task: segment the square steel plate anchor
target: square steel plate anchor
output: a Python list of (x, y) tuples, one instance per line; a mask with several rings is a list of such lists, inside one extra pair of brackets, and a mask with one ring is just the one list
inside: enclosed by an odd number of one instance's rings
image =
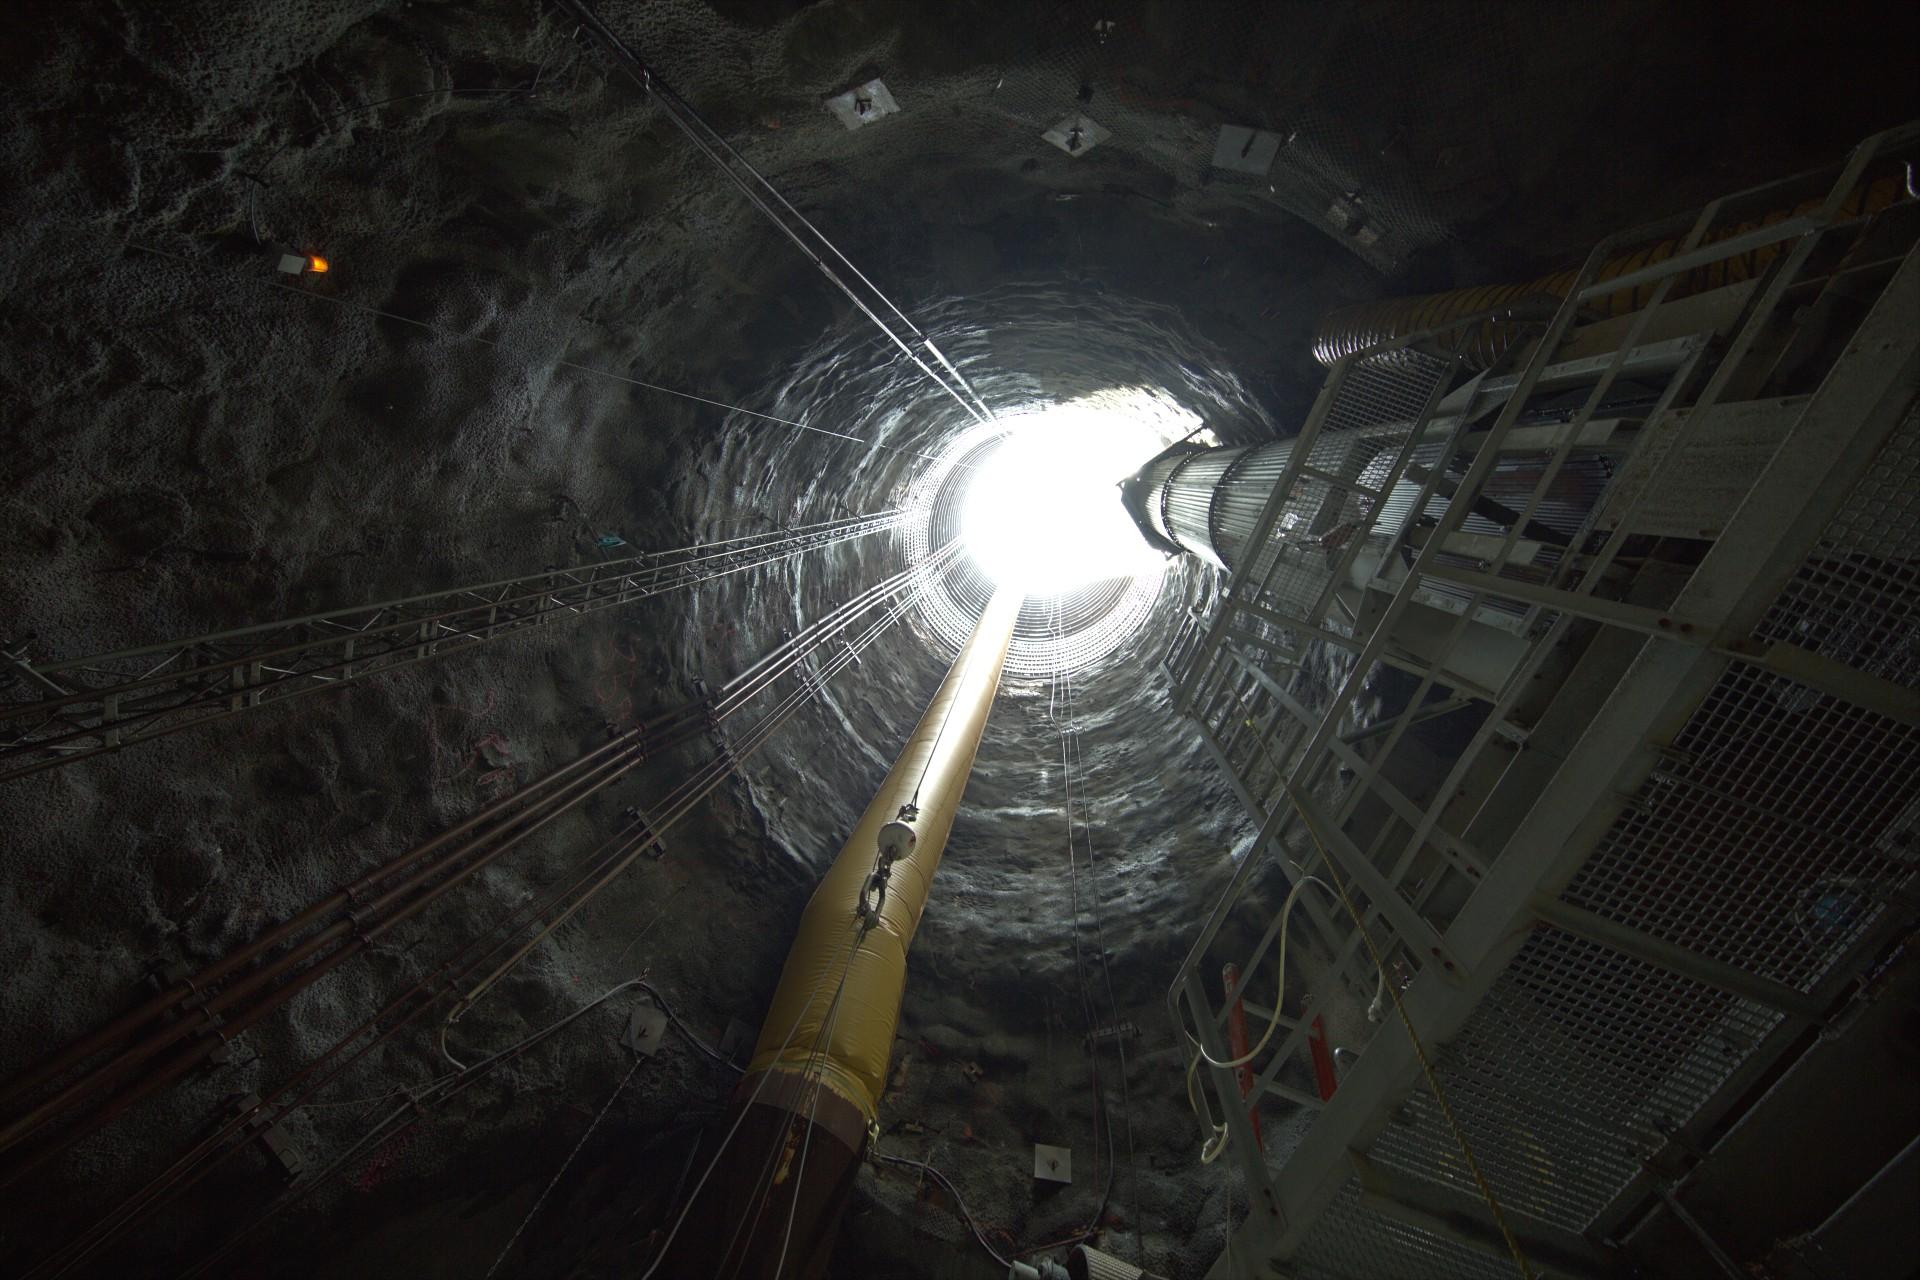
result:
[(1044, 140), (1072, 156), (1082, 155), (1111, 137), (1110, 131), (1085, 115), (1076, 113), (1065, 117), (1042, 134)]
[(626, 1030), (621, 1042), (641, 1057), (650, 1057), (657, 1051), (663, 1039), (668, 1020), (664, 1012), (650, 1003), (643, 1002), (635, 1007), (630, 1016)]
[(1221, 125), (1211, 161), (1213, 167), (1265, 177), (1269, 171), (1281, 145), (1280, 135), (1268, 131), (1233, 125)]
[(1034, 1178), (1039, 1181), (1062, 1183), (1071, 1183), (1071, 1153), (1070, 1148), (1035, 1144)]
[(900, 108), (885, 84), (877, 78), (826, 100), (826, 108), (847, 130), (855, 130), (866, 126), (885, 116), (899, 112)]

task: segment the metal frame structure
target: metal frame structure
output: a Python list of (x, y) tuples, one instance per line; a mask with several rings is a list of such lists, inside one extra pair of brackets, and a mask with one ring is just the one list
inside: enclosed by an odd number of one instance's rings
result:
[(894, 528), (905, 516), (897, 511), (756, 533), (717, 542), (582, 565), (89, 657), (34, 664), (19, 655), (7, 655), (16, 675), (48, 696), (37, 700), (0, 704), (0, 781), (55, 767), (306, 693), (328, 690), (509, 635), (553, 625)]
[[(1614, 1275), (1635, 1222), (1673, 1208), (1673, 1177), (1808, 1028), (1821, 1025), (1879, 951), (1915, 919), (1920, 807), (1910, 789), (1920, 757), (1920, 412), (1920, 260), (1911, 201), (1869, 219), (1840, 212), (1876, 168), (1920, 151), (1920, 125), (1870, 137), (1833, 173), (1768, 185), (1597, 245), (1568, 297), (1509, 368), (1464, 378), (1448, 346), (1483, 316), (1357, 354), (1333, 366), (1253, 535), (1279, 550), (1240, 561), (1204, 615), (1189, 616), (1165, 657), (1178, 711), (1191, 719), (1260, 832), (1176, 974), (1169, 1000), (1213, 1058), (1225, 1060), (1228, 1005), (1207, 987), (1223, 925), (1247, 904), (1273, 912), (1269, 852), (1288, 883), (1332, 857), (1535, 1275)], [(1285, 1084), (1280, 1071), (1305, 1057), (1309, 1030), (1328, 999), (1365, 999), (1381, 978), (1341, 906), (1310, 892), (1287, 940), (1327, 969), (1256, 1076), (1252, 1096), (1315, 1110), (1301, 1142), (1271, 1165), (1254, 1143), (1233, 1071), (1206, 1068), (1252, 1208), (1212, 1275), (1369, 1280), (1508, 1277), (1517, 1269), (1396, 1018), (1369, 1034), (1327, 1103)], [(1561, 493), (1569, 457), (1599, 446), (1610, 478), (1561, 553), (1539, 556), (1522, 530)], [(1519, 641), (1504, 677), (1478, 687), (1449, 666), (1474, 621), (1495, 625)], [(1682, 274), (1757, 250), (1771, 255), (1759, 280), (1664, 310)], [(1474, 499), (1518, 456), (1537, 481), (1506, 528), (1470, 524)], [(1419, 495), (1399, 505), (1395, 552), (1366, 573), (1355, 528), (1413, 482)], [(1681, 248), (1631, 277), (1593, 283), (1600, 262), (1681, 231)], [(1716, 231), (1787, 203), (1817, 181), (1827, 193), (1821, 210), (1716, 240)], [(1582, 302), (1634, 286), (1647, 301), (1625, 324), (1582, 326)], [(1372, 724), (1359, 702), (1388, 667), (1410, 676), (1414, 691)], [(1405, 643), (1416, 603), (1452, 615), (1451, 632)], [(1356, 616), (1335, 594), (1358, 563), (1375, 606)], [(1418, 724), (1462, 716), (1446, 754), (1422, 748)], [(1689, 553), (1654, 555), (1677, 512), (1693, 519)], [(1227, 957), (1257, 975), (1282, 929), (1276, 916), (1249, 955)]]

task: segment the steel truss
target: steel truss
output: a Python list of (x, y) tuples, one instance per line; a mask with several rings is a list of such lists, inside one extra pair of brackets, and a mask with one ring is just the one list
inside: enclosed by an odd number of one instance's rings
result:
[(8, 654), (15, 675), (41, 698), (0, 704), (0, 781), (40, 771), (308, 693), (339, 688), (384, 672), (472, 648), (504, 636), (556, 626), (599, 611), (640, 601), (893, 528), (905, 517), (897, 511), (756, 533), (723, 541), (587, 564), (85, 658), (43, 663)]
[[(1673, 1196), (1672, 1169), (1687, 1167), (1743, 1095), (1842, 1000), (1878, 951), (1915, 917), (1920, 668), (1911, 655), (1920, 605), (1919, 263), (1909, 205), (1869, 220), (1839, 214), (1876, 166), (1920, 151), (1920, 125), (1869, 138), (1831, 175), (1824, 209), (1714, 244), (1714, 231), (1789, 202), (1802, 178), (1714, 202), (1696, 217), (1605, 240), (1519, 367), (1462, 379), (1447, 344), (1482, 318), (1361, 353), (1332, 367), (1253, 539), (1286, 544), (1279, 555), (1245, 557), (1205, 615), (1190, 616), (1165, 656), (1178, 710), (1192, 720), (1260, 832), (1176, 975), (1169, 1001), (1215, 1059), (1225, 1060), (1228, 1008), (1202, 977), (1220, 968), (1210, 949), (1272, 853), (1288, 877), (1325, 872), (1319, 843), (1350, 891), (1535, 1275), (1615, 1275), (1625, 1224)], [(1212, 1276), (1395, 1280), (1514, 1276), (1515, 1264), (1424, 1082), (1407, 1032), (1390, 1013), (1324, 1103), (1278, 1079), (1340, 983), (1363, 1002), (1377, 980), (1359, 933), (1339, 905), (1310, 891), (1287, 939), (1329, 968), (1254, 1079), (1252, 1106), (1276, 1100), (1316, 1112), (1300, 1144), (1271, 1166), (1255, 1143), (1234, 1071), (1206, 1068), (1252, 1208)], [(1649, 303), (1605, 338), (1579, 327), (1581, 301), (1622, 287), (1593, 277), (1608, 257), (1684, 230), (1683, 249), (1636, 274)], [(1575, 446), (1606, 448), (1605, 486), (1561, 554), (1541, 557), (1522, 531), (1563, 492)], [(1377, 607), (1356, 617), (1334, 598), (1364, 551), (1350, 531), (1407, 481), (1421, 487), (1398, 523), (1396, 553), (1363, 574)], [(1680, 274), (1759, 249), (1771, 266), (1712, 306), (1664, 306)], [(1475, 497), (1518, 456), (1538, 480), (1505, 531), (1466, 526)], [(1509, 674), (1481, 687), (1448, 668), (1472, 622), (1513, 637)], [(1463, 713), (1476, 719), (1458, 753), (1405, 770), (1420, 721)], [(1355, 702), (1384, 666), (1414, 677), (1404, 708), (1365, 728)], [(1680, 533), (1711, 543), (1700, 561), (1641, 565), (1622, 553), (1630, 538)], [(1450, 633), (1404, 642), (1415, 603), (1453, 616)], [(1759, 401), (1759, 389), (1789, 367), (1810, 393)], [(1281, 926), (1276, 916), (1240, 971), (1263, 973)]]

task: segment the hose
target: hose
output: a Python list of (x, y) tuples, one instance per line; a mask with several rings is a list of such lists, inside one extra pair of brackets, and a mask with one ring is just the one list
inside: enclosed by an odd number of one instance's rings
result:
[(1307, 886), (1316, 885), (1331, 895), (1332, 890), (1315, 876), (1304, 876), (1293, 885), (1281, 909), (1281, 927), (1277, 943), (1276, 990), (1267, 1025), (1258, 1043), (1244, 1055), (1227, 1061), (1213, 1058), (1198, 1039), (1182, 1025), (1181, 1029), (1195, 1051), (1185, 1075), (1189, 1105), (1203, 1125), (1211, 1129), (1212, 1135), (1203, 1145), (1201, 1157), (1202, 1164), (1210, 1164), (1224, 1152), (1229, 1137), (1226, 1124), (1212, 1124), (1210, 1116), (1202, 1114), (1195, 1088), (1195, 1077), (1202, 1059), (1215, 1068), (1231, 1070), (1249, 1064), (1265, 1050), (1281, 1020), (1280, 1006), (1284, 999), (1286, 964), (1286, 945), (1292, 909)]
[[(1574, 287), (1580, 271), (1569, 268), (1524, 283), (1470, 287), (1438, 293), (1370, 301), (1336, 308), (1322, 317), (1314, 332), (1313, 355), (1324, 365), (1408, 335), (1439, 328), (1479, 313), (1493, 313), (1452, 337), (1467, 366), (1477, 371), (1491, 367), (1521, 335), (1522, 321), (1558, 305)], [(1783, 249), (1784, 241), (1714, 262), (1677, 277), (1669, 293), (1669, 300), (1758, 278)], [(1836, 212), (1844, 218), (1876, 214), (1906, 197), (1902, 177), (1889, 175), (1857, 187)], [(1603, 283), (1675, 256), (1685, 241), (1675, 236), (1604, 261), (1595, 272), (1594, 283)], [(1817, 198), (1709, 233), (1702, 243), (1708, 245), (1819, 210), (1825, 198)], [(1589, 307), (1605, 319), (1630, 314), (1646, 306), (1658, 282), (1618, 291), (1594, 300)]]

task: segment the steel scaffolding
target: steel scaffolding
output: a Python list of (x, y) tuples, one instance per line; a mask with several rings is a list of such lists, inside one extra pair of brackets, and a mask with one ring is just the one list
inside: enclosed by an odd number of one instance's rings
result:
[(41, 771), (307, 693), (339, 688), (381, 673), (688, 587), (894, 528), (904, 517), (897, 511), (778, 529), (685, 548), (619, 558), (89, 657), (42, 663), (7, 654), (18, 684), (42, 697), (0, 704), (0, 781)]
[[(1920, 681), (1913, 636), (1920, 609), (1919, 265), (1911, 202), (1870, 218), (1839, 212), (1876, 169), (1920, 152), (1920, 126), (1869, 138), (1823, 184), (1823, 207), (1714, 244), (1711, 233), (1804, 193), (1801, 178), (1714, 202), (1696, 217), (1609, 238), (1513, 368), (1465, 377), (1449, 346), (1483, 316), (1363, 352), (1335, 364), (1249, 539), (1278, 549), (1238, 560), (1206, 613), (1188, 617), (1165, 658), (1178, 710), (1190, 718), (1260, 832), (1179, 969), (1169, 1000), (1214, 1060), (1227, 1061), (1228, 1004), (1209, 988), (1214, 942), (1274, 856), (1288, 882), (1313, 873), (1345, 884), (1534, 1275), (1614, 1275), (1628, 1226), (1673, 1197), (1670, 1169), (1694, 1159), (1744, 1095), (1829, 1013), (1916, 911)], [(1395, 1280), (1515, 1276), (1516, 1264), (1396, 1017), (1368, 1033), (1327, 1101), (1280, 1081), (1330, 998), (1364, 1002), (1380, 980), (1357, 928), (1337, 902), (1321, 897), (1287, 938), (1328, 970), (1255, 1078), (1251, 1100), (1314, 1110), (1303, 1140), (1270, 1165), (1254, 1141), (1234, 1071), (1205, 1065), (1252, 1208), (1212, 1276)], [(1648, 292), (1634, 316), (1583, 323), (1599, 263), (1679, 231), (1683, 247), (1625, 282)], [(1667, 301), (1681, 273), (1768, 249), (1767, 270), (1711, 296)], [(1508, 638), (1498, 677), (1477, 685), (1454, 670), (1466, 636)], [(1372, 724), (1358, 702), (1388, 667), (1408, 693)], [(1503, 523), (1475, 501), (1518, 476), (1527, 496)], [(1416, 724), (1462, 717), (1444, 753), (1421, 746)], [(1276, 914), (1240, 972), (1264, 973), (1282, 924)], [(1578, 456), (1599, 456), (1593, 493), (1566, 501)], [(1536, 520), (1561, 522), (1561, 545), (1538, 546)], [(1359, 529), (1384, 536), (1392, 554), (1367, 558)], [(1696, 554), (1654, 556), (1657, 539), (1686, 539)]]

